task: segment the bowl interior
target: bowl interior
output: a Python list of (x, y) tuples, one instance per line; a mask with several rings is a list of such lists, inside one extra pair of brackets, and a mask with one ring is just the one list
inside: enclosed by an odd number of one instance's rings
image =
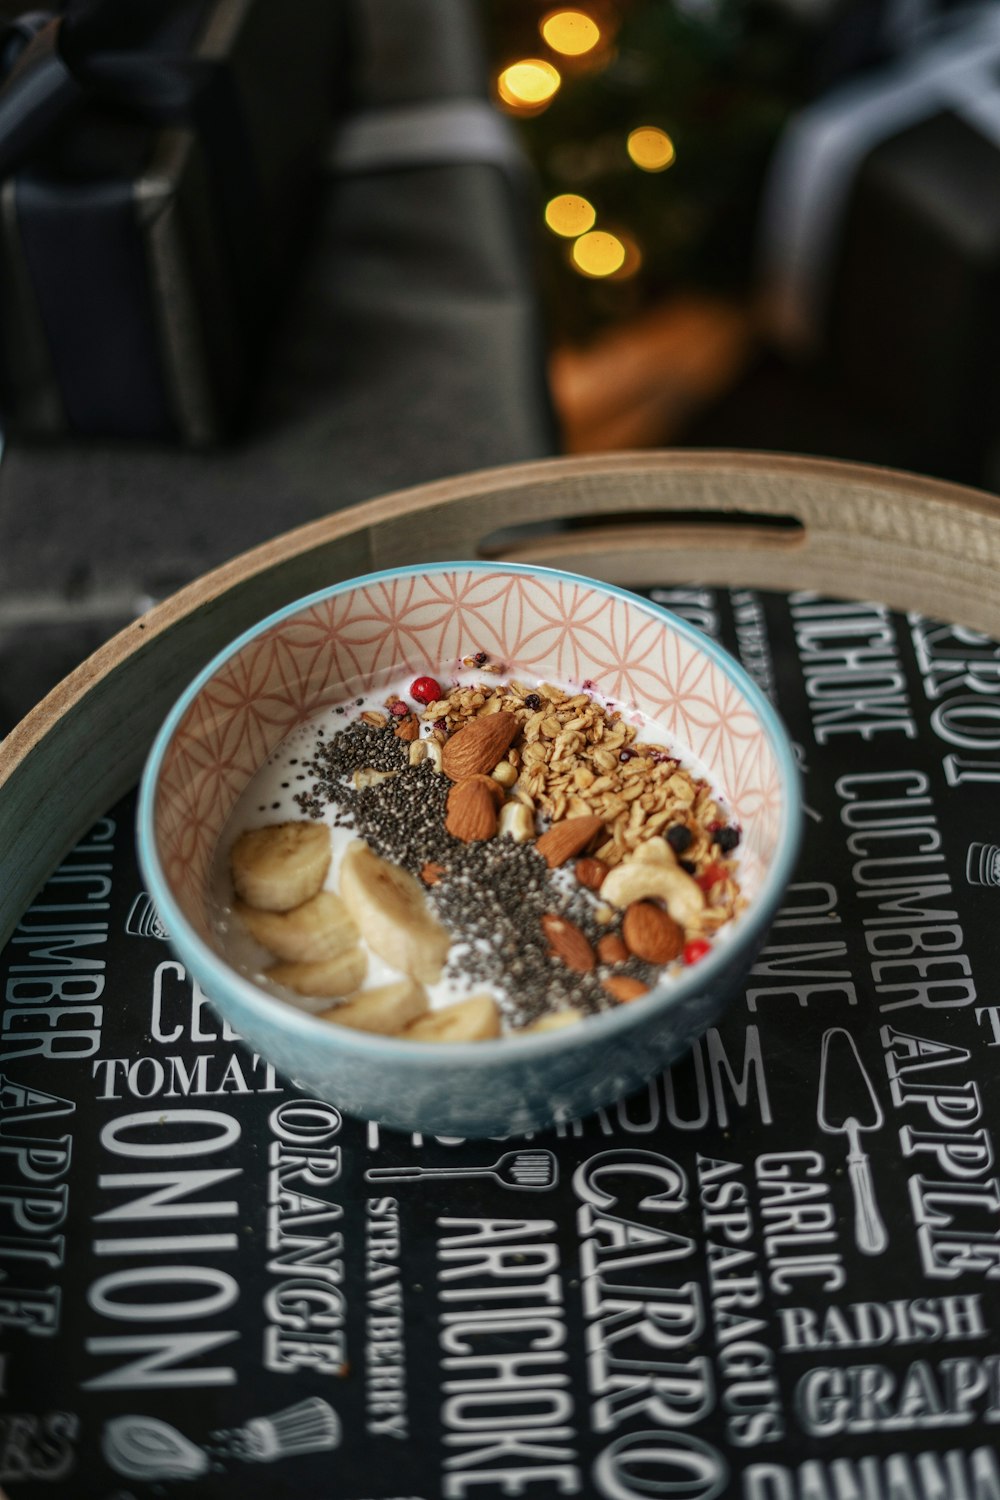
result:
[(248, 781), (289, 732), (323, 708), (413, 673), (442, 672), (464, 656), (484, 650), (518, 680), (576, 686), (587, 683), (622, 707), (634, 707), (658, 722), (668, 743), (701, 763), (742, 828), (741, 883), (752, 903), (790, 828), (788, 751), (773, 711), (727, 655), (684, 623), (626, 592), (571, 575), (487, 564), (447, 564), (381, 574), (332, 588), (288, 608), (245, 636), (211, 665), (180, 702), (162, 735), (153, 809), (154, 855), (171, 902), (199, 936), (211, 944), (206, 900), (212, 859), (223, 828)]

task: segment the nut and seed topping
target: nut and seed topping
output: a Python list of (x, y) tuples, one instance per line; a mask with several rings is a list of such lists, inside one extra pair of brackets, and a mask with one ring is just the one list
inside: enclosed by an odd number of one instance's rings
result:
[(592, 683), (579, 692), (502, 680), (503, 668), (474, 654), (463, 665), (489, 676), (448, 686), (429, 676), (412, 681), (407, 700), (389, 696), (381, 713), (362, 705), (330, 739), (319, 736), (299, 775), (312, 786), (295, 797), (303, 816), (353, 830), (379, 858), (401, 869), (423, 894), (429, 911), (452, 939), (443, 977), (492, 992), (507, 1030), (529, 1029), (557, 1014), (584, 1016), (636, 999), (661, 982), (665, 970), (698, 961), (743, 902), (731, 854), (742, 838), (708, 785), (686, 769), (670, 748), (641, 740), (621, 709), (596, 699)]

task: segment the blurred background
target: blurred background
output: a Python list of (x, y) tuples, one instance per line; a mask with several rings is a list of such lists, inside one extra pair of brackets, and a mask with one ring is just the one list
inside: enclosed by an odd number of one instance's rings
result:
[(636, 0), (281, 0), (79, 0), (32, 12), (0, 3), (0, 397), (6, 445), (0, 471), (0, 735), (106, 637), (186, 582), (269, 537), (379, 493), (481, 467), (559, 454), (670, 446), (779, 450), (890, 465), (997, 491), (1000, 261), (1000, 7), (992, 0)]
[(542, 192), (541, 284), (551, 352), (550, 372), (565, 445), (572, 451), (679, 443), (803, 452), (888, 464), (994, 488), (997, 481), (996, 281), (1000, 254), (1000, 28), (996, 6), (947, 6), (920, 0), (611, 0), (555, 8), (526, 0), (493, 0), (489, 35), (499, 108), (515, 119)]

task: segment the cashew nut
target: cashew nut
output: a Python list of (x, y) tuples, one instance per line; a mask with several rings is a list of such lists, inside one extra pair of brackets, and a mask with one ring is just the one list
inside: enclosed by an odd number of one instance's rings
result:
[(637, 846), (631, 855), (631, 859), (640, 862), (674, 866), (676, 862), (674, 853), (666, 839), (660, 836), (653, 836)]
[(355, 770), (352, 778), (355, 789), (363, 790), (379, 784), (398, 775), (397, 771), (380, 771), (370, 767), (366, 767)]
[(683, 927), (687, 928), (695, 923), (704, 910), (705, 897), (697, 883), (677, 866), (646, 859), (635, 858), (612, 868), (599, 889), (599, 896), (621, 910), (636, 901), (652, 898), (662, 900), (670, 916)]
[(535, 836), (535, 821), (532, 813), (522, 802), (507, 801), (500, 810), (498, 832), (500, 836), (508, 835), (516, 842), (526, 842)]

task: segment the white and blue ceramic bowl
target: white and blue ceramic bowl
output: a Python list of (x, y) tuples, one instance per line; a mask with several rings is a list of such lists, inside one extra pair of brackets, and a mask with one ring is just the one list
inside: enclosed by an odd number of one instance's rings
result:
[[(793, 868), (801, 828), (798, 776), (785, 731), (769, 702), (735, 661), (704, 635), (649, 601), (590, 579), (535, 567), (462, 562), (389, 570), (330, 587), (286, 607), (237, 639), (201, 672), (175, 705), (152, 747), (143, 778), (138, 819), (140, 861), (159, 914), (185, 969), (244, 1040), (293, 1080), (346, 1112), (401, 1129), (460, 1136), (505, 1136), (582, 1116), (634, 1089), (685, 1051), (719, 1016), (763, 940)], [(741, 827), (740, 880), (749, 903), (707, 957), (643, 998), (558, 1031), (476, 1044), (415, 1044), (329, 1025), (261, 990), (227, 964), (214, 944), (208, 901), (211, 864), (222, 829), (250, 778), (291, 729), (327, 706), (411, 673), (427, 672), (479, 649), (508, 665), (513, 678), (571, 684), (590, 680), (602, 695), (634, 705), (662, 726), (666, 740), (702, 764)]]

